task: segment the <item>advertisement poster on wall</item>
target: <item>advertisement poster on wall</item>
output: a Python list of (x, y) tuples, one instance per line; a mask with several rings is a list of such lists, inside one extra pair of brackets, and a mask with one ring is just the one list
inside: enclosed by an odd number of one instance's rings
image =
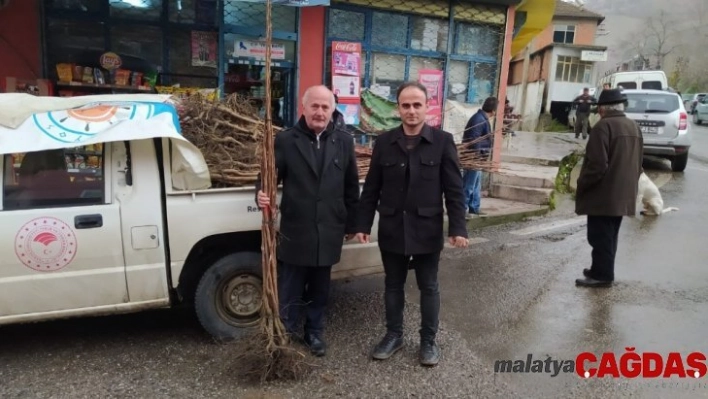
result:
[(217, 32), (193, 31), (191, 33), (191, 46), (192, 66), (217, 68)]
[(426, 69), (421, 69), (419, 72), (418, 82), (425, 86), (428, 92), (429, 102), (426, 120), (429, 125), (436, 127), (440, 127), (442, 123), (443, 87), (444, 81), (443, 76), (444, 74), (442, 70)]
[[(332, 89), (334, 93), (338, 98), (340, 102), (340, 110), (345, 116), (346, 123), (354, 125), (359, 123), (359, 110), (361, 87), (361, 43), (355, 42), (344, 42), (334, 41), (332, 44)], [(354, 120), (357, 123), (349, 123)]]

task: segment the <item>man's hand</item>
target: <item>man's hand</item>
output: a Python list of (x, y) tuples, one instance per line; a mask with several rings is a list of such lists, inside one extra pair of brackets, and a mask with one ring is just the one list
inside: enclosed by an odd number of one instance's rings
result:
[(270, 206), (270, 200), (267, 194), (266, 194), (262, 191), (258, 191), (257, 201), (259, 208), (265, 208)]
[(362, 233), (358, 233), (357, 232), (356, 237), (360, 243), (369, 243), (370, 241), (370, 235), (368, 234)]
[(469, 242), (467, 238), (458, 236), (454, 237), (449, 237), (449, 240), (450, 244), (456, 248), (463, 248), (467, 247)]

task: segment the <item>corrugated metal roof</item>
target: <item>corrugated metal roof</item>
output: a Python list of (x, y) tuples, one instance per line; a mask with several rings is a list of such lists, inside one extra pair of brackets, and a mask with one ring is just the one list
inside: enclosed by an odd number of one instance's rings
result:
[(604, 20), (604, 16), (595, 12), (589, 10), (585, 7), (578, 6), (577, 4), (572, 3), (561, 0), (556, 0), (556, 7), (554, 17), (581, 18), (587, 18), (591, 19)]

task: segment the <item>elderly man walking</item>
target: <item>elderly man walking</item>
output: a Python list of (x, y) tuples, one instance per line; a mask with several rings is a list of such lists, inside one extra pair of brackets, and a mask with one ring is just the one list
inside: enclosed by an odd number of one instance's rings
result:
[[(359, 198), (359, 185), (358, 172), (352, 137), (331, 123), (335, 102), (334, 94), (325, 86), (314, 86), (306, 90), (302, 100), (303, 115), (295, 126), (277, 134), (274, 145), (278, 179), (283, 185), (280, 209), (280, 232), (277, 254), (280, 265), (278, 279), (279, 285), (280, 315), (289, 334), (296, 335), (301, 307), (306, 309), (304, 340), (315, 356), (323, 356), (327, 352), (323, 337), (325, 312), (329, 294), (332, 266), (339, 262), (344, 240), (352, 238), (355, 232), (355, 214)], [(261, 208), (270, 205), (268, 196), (259, 190), (256, 201)]]
[(623, 216), (634, 216), (636, 212), (636, 203), (639, 177), (642, 172), (643, 150), (643, 140), (641, 132), (636, 123), (624, 115), (626, 97), (619, 89), (609, 89), (602, 92), (598, 101), (600, 120), (592, 129), (577, 185), (576, 202), (576, 214), (587, 215), (587, 239), (592, 248), (592, 263), (590, 268), (583, 270), (584, 278), (576, 280), (576, 285), (587, 287), (609, 287), (615, 279), (614, 271), (619, 231)]

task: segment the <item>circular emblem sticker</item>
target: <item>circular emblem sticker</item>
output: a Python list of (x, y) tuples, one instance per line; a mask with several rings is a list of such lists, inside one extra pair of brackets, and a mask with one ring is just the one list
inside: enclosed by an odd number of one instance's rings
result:
[(24, 224), (18, 232), (15, 239), (15, 249), (18, 259), (26, 266), (34, 270), (44, 272), (60, 270), (72, 262), (76, 254), (77, 246), (75, 234), (68, 224), (56, 218), (50, 217), (41, 217)]
[(99, 62), (102, 68), (109, 70), (118, 69), (122, 65), (122, 61), (121, 57), (117, 54), (112, 52), (108, 52), (101, 55)]

